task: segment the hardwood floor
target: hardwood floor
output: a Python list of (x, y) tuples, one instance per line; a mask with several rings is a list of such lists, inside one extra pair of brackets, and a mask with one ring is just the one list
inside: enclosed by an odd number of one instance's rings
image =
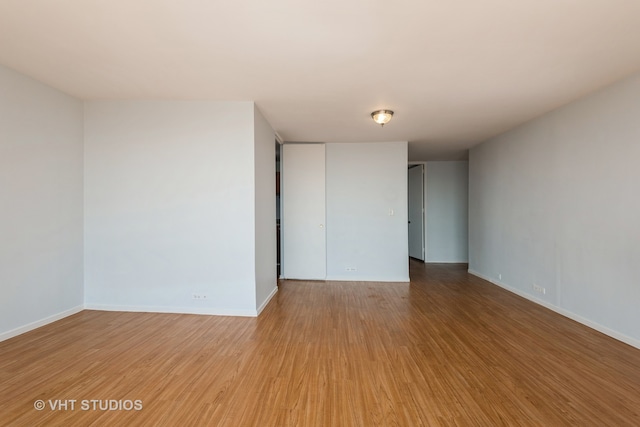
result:
[[(21, 426), (44, 425), (91, 425), (332, 426), (508, 425), (537, 426), (640, 426), (640, 351), (603, 335), (467, 274), (463, 266), (426, 265), (411, 261), (411, 284), (283, 281), (280, 290), (259, 318), (240, 318), (187, 315), (85, 311), (42, 328), (0, 343), (0, 424)], [(141, 400), (141, 410), (99, 410), (111, 400), (122, 406)], [(67, 399), (67, 410), (51, 410), (57, 399)], [(40, 398), (46, 407), (38, 412), (33, 405)]]

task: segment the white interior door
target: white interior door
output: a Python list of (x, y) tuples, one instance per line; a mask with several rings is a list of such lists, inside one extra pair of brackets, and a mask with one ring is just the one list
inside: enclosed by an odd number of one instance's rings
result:
[(283, 204), (282, 220), (283, 230), (283, 277), (293, 279), (311, 279), (322, 280), (326, 278), (326, 240), (325, 223), (326, 215), (325, 178), (325, 146), (321, 144), (284, 144), (282, 159), (281, 191)]
[(424, 229), (424, 164), (409, 167), (408, 176), (408, 217), (409, 221), (408, 228), (409, 252), (409, 256), (424, 261), (425, 257), (425, 249), (424, 240), (425, 236)]

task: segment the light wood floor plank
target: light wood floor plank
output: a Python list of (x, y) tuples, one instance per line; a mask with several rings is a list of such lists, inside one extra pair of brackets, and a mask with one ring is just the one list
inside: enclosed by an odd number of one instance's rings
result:
[[(281, 281), (279, 291), (258, 319), (190, 315), (85, 311), (7, 341), (0, 343), (0, 425), (184, 426), (189, 425), (234, 426), (640, 426), (640, 351), (467, 274), (464, 266), (426, 265), (411, 261), (411, 284), (394, 283)], [(81, 410), (80, 400), (142, 400), (141, 411)], [(75, 410), (35, 410), (36, 399), (77, 399)]]

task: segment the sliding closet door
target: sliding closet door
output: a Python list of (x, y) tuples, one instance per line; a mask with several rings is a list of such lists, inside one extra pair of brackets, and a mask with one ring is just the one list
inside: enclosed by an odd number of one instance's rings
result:
[(283, 230), (283, 277), (293, 279), (314, 279), (323, 280), (326, 276), (326, 242), (325, 223), (326, 217), (325, 194), (325, 146), (321, 144), (286, 144), (283, 146), (282, 161), (281, 192), (283, 200), (282, 224)]

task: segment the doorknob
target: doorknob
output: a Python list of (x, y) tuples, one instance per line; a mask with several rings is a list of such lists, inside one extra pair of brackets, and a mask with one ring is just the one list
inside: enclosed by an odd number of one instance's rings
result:
[(324, 228), (324, 225), (322, 224), (319, 225), (320, 228)]

